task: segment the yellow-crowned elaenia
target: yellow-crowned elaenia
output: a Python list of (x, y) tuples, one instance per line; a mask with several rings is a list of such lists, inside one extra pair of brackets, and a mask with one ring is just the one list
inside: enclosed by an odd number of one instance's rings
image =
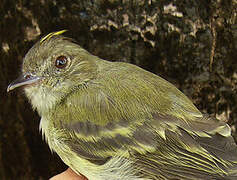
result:
[(158, 76), (131, 64), (120, 62), (109, 62), (92, 55), (70, 39), (61, 35), (64, 31), (51, 33), (40, 40), (29, 50), (24, 59), (22, 69), (22, 75), (8, 86), (8, 91), (20, 86), (24, 88), (25, 93), (32, 105), (37, 111), (41, 117), (40, 127), (51, 150), (56, 152), (67, 165), (77, 173), (81, 173), (90, 180), (139, 180), (146, 179), (154, 180), (158, 179), (163, 180), (169, 179), (192, 180), (237, 179), (237, 147), (232, 137), (230, 128), (227, 124), (207, 115), (203, 115), (183, 93), (170, 83)]

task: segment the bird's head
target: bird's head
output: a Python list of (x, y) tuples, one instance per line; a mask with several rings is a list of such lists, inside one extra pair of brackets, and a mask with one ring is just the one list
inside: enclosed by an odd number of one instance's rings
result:
[(22, 73), (19, 78), (18, 78), (9, 85), (7, 91), (13, 90), (18, 87), (23, 87), (27, 96), (31, 102), (34, 108), (35, 108), (40, 112), (49, 109), (64, 97), (71, 93), (77, 87), (85, 85), (87, 82), (94, 78), (97, 68), (94, 60), (96, 57), (90, 54), (85, 50), (75, 43), (70, 39), (60, 35), (65, 31), (59, 31), (57, 32), (51, 33), (39, 40), (28, 52), (24, 58), (22, 68)]

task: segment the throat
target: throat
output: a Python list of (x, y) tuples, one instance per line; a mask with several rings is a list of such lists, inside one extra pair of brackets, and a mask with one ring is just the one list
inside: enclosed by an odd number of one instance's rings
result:
[(30, 88), (26, 88), (25, 90), (26, 94), (32, 105), (33, 109), (36, 109), (40, 116), (42, 117), (43, 114), (47, 114), (60, 100), (62, 95), (61, 93), (53, 93), (44, 89), (40, 87), (32, 87)]

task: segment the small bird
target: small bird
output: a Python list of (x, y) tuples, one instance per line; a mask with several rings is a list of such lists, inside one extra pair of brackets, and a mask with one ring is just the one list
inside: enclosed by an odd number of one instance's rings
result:
[(231, 135), (231, 129), (227, 124), (215, 118), (201, 113), (187, 97), (173, 85), (160, 77), (134, 65), (122, 62), (109, 62), (91, 54), (69, 38), (63, 36), (64, 31), (53, 32), (40, 39), (28, 52), (23, 60), (22, 75), (8, 86), (7, 92), (22, 86), (32, 106), (41, 115), (40, 128), (51, 150), (57, 153), (65, 164), (78, 174), (82, 174), (90, 180), (201, 180), (237, 180), (237, 147)]

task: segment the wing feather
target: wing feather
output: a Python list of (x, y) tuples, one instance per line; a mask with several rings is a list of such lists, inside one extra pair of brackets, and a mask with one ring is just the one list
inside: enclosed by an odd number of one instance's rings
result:
[[(77, 91), (65, 99), (65, 103), (60, 104), (61, 107), (56, 109), (53, 117), (59, 121), (60, 129), (64, 130), (67, 137), (67, 146), (79, 156), (95, 164), (106, 165), (114, 156), (119, 156), (132, 162), (140, 171), (140, 176), (152, 179), (167, 179), (171, 178), (190, 179), (217, 179), (229, 175), (231, 170), (234, 178), (237, 167), (237, 148), (230, 134), (230, 129), (228, 125), (216, 119), (201, 114), (186, 96), (181, 93), (178, 89), (164, 80), (152, 74), (132, 66), (127, 69), (122, 69), (118, 74), (113, 67), (98, 76), (99, 81), (95, 80), (79, 91)], [(64, 108), (66, 111), (59, 111)]]

